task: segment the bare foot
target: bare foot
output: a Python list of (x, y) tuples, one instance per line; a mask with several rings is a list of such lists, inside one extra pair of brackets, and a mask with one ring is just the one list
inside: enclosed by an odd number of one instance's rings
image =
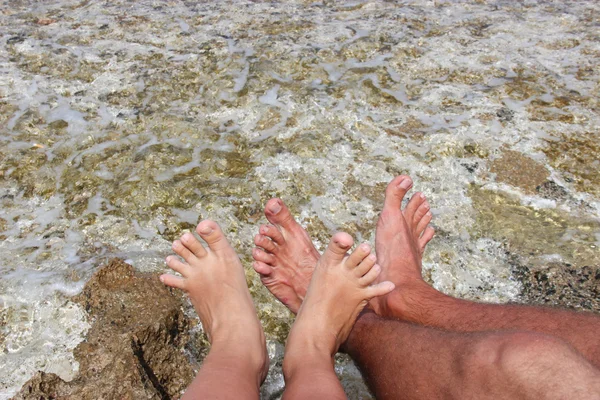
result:
[(308, 234), (294, 219), (289, 210), (282, 200), (276, 198), (268, 201), (265, 208), (265, 214), (271, 225), (264, 225), (259, 228), (259, 232), (254, 239), (256, 246), (252, 254), (255, 261), (252, 266), (260, 275), (262, 283), (269, 289), (272, 294), (293, 312), (297, 313), (302, 303), (316, 264), (320, 256), (313, 244)]
[(382, 267), (382, 273), (378, 279), (392, 281), (398, 288), (386, 296), (375, 299), (370, 303), (378, 315), (393, 317), (417, 322), (420, 320), (418, 304), (435, 290), (422, 279), (422, 266), (421, 261), (423, 250), (434, 234), (433, 228), (427, 226), (431, 220), (431, 213), (424, 195), (420, 193), (414, 194), (405, 209), (401, 212), (401, 203), (406, 193), (412, 185), (412, 180), (406, 176), (398, 176), (387, 186), (384, 206), (377, 224), (376, 233), (376, 249), (378, 262)]
[(262, 375), (261, 382), (267, 374), (268, 365), (265, 337), (248, 288), (243, 268), (239, 258), (223, 234), (219, 226), (214, 221), (204, 220), (197, 226), (196, 231), (208, 245), (207, 249), (190, 233), (185, 233), (180, 240), (174, 241), (172, 248), (186, 262), (181, 262), (177, 257), (169, 256), (166, 260), (169, 267), (183, 276), (181, 277), (167, 274), (161, 275), (160, 279), (164, 284), (187, 292), (212, 345), (221, 345), (236, 353), (242, 359), (251, 362)]
[(386, 281), (371, 285), (377, 278), (381, 271), (374, 256), (370, 255), (371, 249), (367, 244), (361, 244), (351, 255), (345, 256), (353, 243), (352, 236), (341, 232), (334, 235), (315, 269), (304, 301), (288, 338), (284, 363), (291, 367), (296, 362), (301, 362), (305, 352), (315, 351), (333, 357), (341, 345), (347, 338), (357, 317), (371, 298), (387, 294), (394, 289), (394, 283)]
[[(257, 247), (253, 251), (254, 262), (253, 267), (261, 276), (262, 283), (270, 290), (272, 294), (293, 312), (297, 313), (303, 301), (315, 265), (319, 258), (319, 254), (313, 245), (308, 234), (294, 219), (289, 210), (281, 199), (272, 199), (266, 204), (265, 212), (266, 218), (274, 225), (262, 225), (254, 240)], [(398, 184), (404, 182), (405, 187), (396, 189), (394, 194), (398, 197), (398, 207), (391, 210), (388, 203), (388, 211), (385, 217), (388, 221), (389, 211), (393, 211), (394, 218), (412, 222), (404, 224), (409, 227), (410, 237), (417, 238), (419, 269), (420, 274), (420, 261), (424, 250), (428, 242), (433, 238), (434, 230), (429, 225), (432, 217), (429, 205), (422, 193), (416, 193), (404, 210), (400, 214), (400, 205), (405, 194), (412, 186), (412, 182), (408, 176), (398, 176), (392, 182)], [(389, 316), (395, 310), (381, 307), (384, 298), (379, 298), (371, 303), (375, 309)], [(383, 276), (387, 274), (385, 266)], [(389, 186), (387, 192), (391, 193)]]

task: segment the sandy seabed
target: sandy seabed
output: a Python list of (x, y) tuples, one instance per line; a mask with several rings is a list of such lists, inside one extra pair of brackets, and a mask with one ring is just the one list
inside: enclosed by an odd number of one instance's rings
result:
[[(171, 241), (206, 217), (222, 224), (242, 258), (268, 339), (273, 363), (262, 397), (277, 398), (283, 386), (280, 366), (283, 344), (293, 318), (269, 295), (249, 266), (253, 237), (263, 219), (261, 208), (270, 197), (283, 197), (321, 248), (335, 230), (346, 230), (359, 241), (372, 241), (386, 183), (399, 173), (408, 173), (431, 201), (437, 235), (424, 256), (425, 278), (447, 294), (483, 301), (518, 301), (600, 310), (600, 167), (599, 126), (600, 5), (593, 1), (456, 1), (250, 2), (62, 1), (3, 1), (0, 14), (0, 399), (10, 398), (39, 370), (72, 380), (80, 368), (72, 352), (93, 326), (87, 311), (73, 298), (97, 270), (115, 256), (124, 259), (140, 272), (162, 272)], [(355, 366), (342, 356), (335, 366), (351, 399), (370, 398)], [(202, 330), (195, 327), (183, 351), (192, 364), (202, 359)], [(184, 311), (194, 320), (188, 304)]]

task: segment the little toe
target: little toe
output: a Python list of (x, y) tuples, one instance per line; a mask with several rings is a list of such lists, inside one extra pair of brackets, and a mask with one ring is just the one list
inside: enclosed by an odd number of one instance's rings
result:
[(419, 240), (419, 246), (422, 254), (427, 244), (434, 236), (435, 232), (434, 228), (430, 227), (427, 227), (423, 233), (423, 234)]
[(366, 272), (362, 277), (358, 279), (359, 284), (363, 286), (367, 286), (374, 282), (377, 278), (381, 272), (381, 268), (378, 264), (374, 264), (371, 269)]
[(183, 275), (184, 277), (188, 275), (191, 267), (189, 265), (182, 262), (174, 256), (169, 256), (166, 258), (166, 262), (167, 266), (177, 272)]
[(415, 232), (415, 233), (417, 237), (421, 236), (425, 229), (431, 221), (432, 219), (432, 215), (431, 211), (427, 211), (424, 215), (419, 221), (416, 227)]
[(275, 261), (275, 257), (271, 254), (267, 253), (264, 251), (258, 248), (254, 248), (252, 252), (252, 257), (253, 255), (254, 260), (262, 262), (266, 264), (272, 265)]
[(162, 274), (159, 278), (162, 283), (166, 285), (171, 287), (180, 289), (185, 290), (185, 279), (183, 278), (168, 274)]
[(374, 254), (370, 254), (368, 257), (364, 258), (360, 264), (355, 268), (354, 272), (356, 277), (363, 277), (366, 273), (370, 271), (375, 264), (376, 262), (376, 257)]
[(389, 293), (395, 289), (394, 283), (390, 281), (384, 281), (371, 286), (366, 288), (366, 293), (368, 298), (372, 298), (384, 295)]
[(279, 245), (281, 245), (285, 244), (285, 240), (279, 229), (272, 225), (262, 225), (259, 229), (259, 233), (268, 237), (275, 243)]
[(263, 235), (259, 234), (257, 234), (254, 238), (254, 242), (256, 246), (258, 246), (271, 253), (276, 253), (278, 249), (277, 248), (273, 242), (267, 237)]
[(274, 198), (269, 200), (266, 204), (265, 209), (265, 215), (268, 221), (273, 224), (281, 227), (287, 230), (293, 230), (298, 223), (296, 222), (288, 208), (282, 200), (278, 198)]
[(204, 257), (207, 253), (202, 245), (193, 235), (193, 234), (188, 232), (183, 235), (180, 240), (195, 256), (199, 258)]
[(346, 255), (346, 252), (350, 249), (353, 244), (353, 238), (348, 234), (344, 232), (337, 232), (331, 239), (322, 257), (323, 260), (326, 265), (331, 265), (339, 263), (343, 260)]
[(400, 210), (403, 199), (407, 192), (412, 186), (413, 183), (409, 176), (404, 175), (400, 175), (392, 180), (388, 185), (385, 192), (384, 209)]
[(407, 222), (413, 221), (415, 213), (420, 206), (425, 200), (425, 195), (421, 192), (416, 192), (411, 198), (404, 210), (404, 215)]
[(272, 268), (268, 265), (262, 262), (258, 261), (254, 261), (252, 264), (253, 269), (262, 276), (268, 276), (273, 272)]
[(196, 257), (180, 240), (175, 240), (172, 244), (172, 248), (174, 252), (183, 258), (186, 262), (191, 263), (198, 259)]
[(357, 247), (350, 255), (346, 260), (345, 264), (349, 269), (353, 269), (359, 265), (371, 252), (371, 246), (367, 243), (363, 243)]
[(230, 246), (222, 231), (218, 224), (216, 222), (209, 220), (204, 220), (198, 224), (196, 230), (212, 251), (219, 251)]

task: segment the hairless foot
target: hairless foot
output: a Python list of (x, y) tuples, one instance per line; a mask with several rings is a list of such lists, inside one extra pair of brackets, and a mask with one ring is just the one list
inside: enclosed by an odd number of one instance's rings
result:
[(335, 375), (333, 367), (333, 358), (342, 343), (346, 341), (359, 314), (366, 305), (369, 299), (389, 293), (395, 285), (388, 281), (373, 284), (382, 269), (375, 263), (375, 257), (370, 255), (370, 247), (365, 244), (360, 245), (351, 255), (345, 255), (353, 243), (352, 236), (342, 232), (334, 235), (315, 269), (305, 298), (287, 341), (283, 367), (287, 388), (284, 398), (344, 398), (344, 393)]
[(234, 354), (237, 359), (249, 364), (249, 369), (257, 372), (258, 385), (264, 380), (268, 366), (265, 337), (248, 288), (243, 268), (239, 258), (223, 234), (219, 226), (214, 221), (204, 220), (197, 226), (196, 231), (208, 245), (206, 249), (191, 233), (185, 233), (180, 239), (173, 242), (172, 248), (185, 262), (180, 261), (176, 256), (169, 256), (166, 260), (169, 267), (183, 276), (179, 277), (167, 274), (161, 275), (160, 279), (164, 284), (187, 292), (207, 334), (213, 348), (223, 349), (228, 354)]
[[(257, 247), (253, 250), (253, 268), (260, 274), (262, 282), (270, 291), (278, 299), (293, 312), (297, 313), (302, 303), (315, 266), (320, 255), (313, 244), (308, 234), (294, 219), (286, 205), (279, 199), (271, 199), (266, 205), (265, 214), (271, 225), (262, 225), (254, 240)], [(419, 262), (426, 245), (433, 238), (434, 230), (428, 225), (431, 221), (431, 214), (428, 203), (422, 193), (417, 193), (412, 198), (404, 210), (400, 211), (400, 203), (395, 214), (399, 214), (409, 228), (410, 236), (416, 238)], [(392, 190), (388, 187), (389, 194), (395, 193), (400, 202), (412, 185), (412, 181), (406, 176), (400, 176), (391, 181), (397, 188)], [(380, 313), (390, 311), (382, 307), (384, 296), (371, 303)], [(383, 265), (382, 272), (383, 277), (387, 274)], [(404, 181), (404, 187), (397, 186)], [(387, 202), (388, 209), (391, 202)]]

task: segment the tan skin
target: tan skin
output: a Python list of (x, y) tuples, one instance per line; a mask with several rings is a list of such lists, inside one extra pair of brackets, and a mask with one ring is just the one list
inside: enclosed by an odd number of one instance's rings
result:
[(167, 257), (167, 265), (176, 272), (181, 273), (181, 277), (167, 274), (161, 275), (161, 281), (167, 285), (187, 292), (208, 336), (211, 343), (211, 348), (198, 374), (181, 399), (209, 398), (214, 399), (258, 399), (260, 385), (265, 379), (268, 368), (268, 359), (264, 334), (248, 289), (243, 268), (237, 255), (226, 239), (220, 228), (214, 221), (202, 221), (195, 230), (207, 244), (205, 248), (191, 233), (187, 233), (173, 243), (173, 249), (184, 261), (172, 256)]
[[(212, 221), (201, 221), (196, 230), (206, 243), (206, 248), (189, 232), (173, 243), (173, 249), (184, 261), (169, 255), (167, 265), (182, 276), (163, 274), (160, 279), (164, 284), (187, 292), (211, 343), (211, 349), (195, 379), (185, 392), (183, 399), (207, 398), (212, 399), (257, 399), (268, 368), (265, 338), (247, 286), (243, 268), (237, 255), (216, 223)], [(372, 298), (389, 293), (395, 287), (389, 280), (375, 283), (381, 271), (368, 245), (361, 245), (347, 257), (347, 252), (353, 244), (352, 238), (343, 232), (334, 235), (327, 249), (315, 267), (302, 305), (287, 342), (283, 368), (287, 386), (284, 399), (330, 398), (346, 398), (333, 368), (333, 357), (348, 336), (358, 315)]]
[[(372, 300), (369, 304), (376, 313), (368, 313), (359, 318), (344, 347), (365, 374), (370, 387), (380, 398), (524, 398), (594, 398), (600, 391), (599, 354), (600, 342), (597, 338), (600, 318), (594, 314), (539, 307), (475, 303), (449, 297), (428, 286), (421, 276), (421, 254), (434, 232), (426, 226), (430, 220), (427, 201), (420, 194), (414, 195), (405, 209), (401, 211), (401, 201), (412, 184), (409, 177), (399, 176), (392, 181), (386, 190), (386, 200), (377, 226), (376, 247), (378, 262), (382, 267), (380, 279), (393, 281), (397, 288), (389, 294)], [(263, 226), (255, 238), (254, 268), (261, 276), (262, 281), (276, 297), (285, 297), (284, 303), (293, 311), (301, 307), (304, 290), (301, 283), (309, 279), (316, 252), (308, 235), (293, 218), (282, 200), (272, 199), (266, 205), (265, 213), (271, 225)], [(553, 381), (552, 385), (534, 386), (535, 378)], [(538, 362), (524, 368), (532, 359)]]

